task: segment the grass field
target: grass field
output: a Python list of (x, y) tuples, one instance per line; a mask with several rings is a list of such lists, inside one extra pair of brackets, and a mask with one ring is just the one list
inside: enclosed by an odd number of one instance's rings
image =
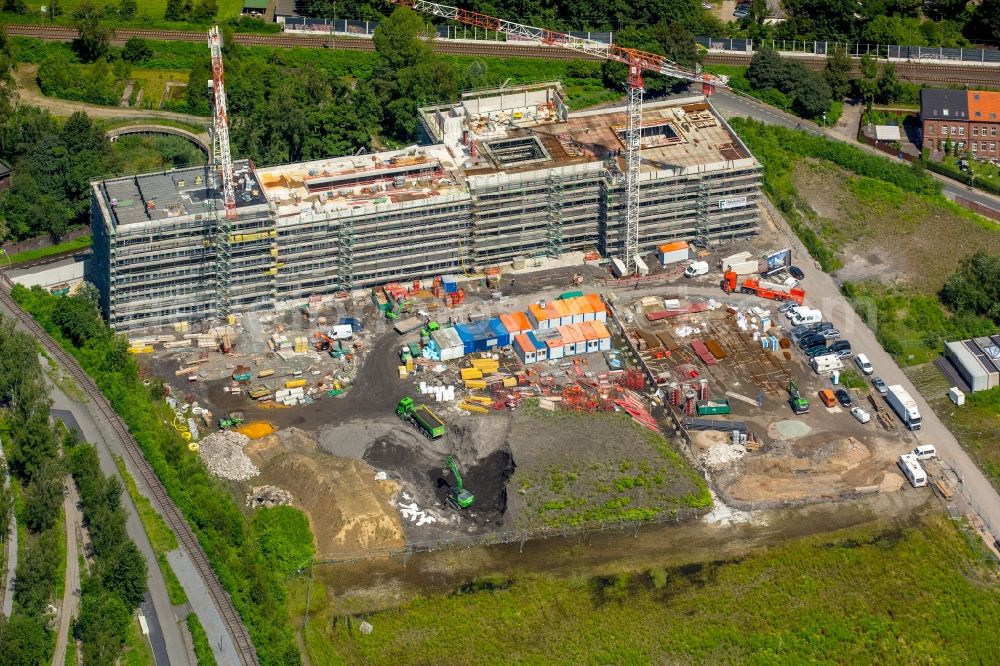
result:
[(179, 70), (143, 69), (132, 69), (131, 78), (137, 81), (143, 90), (143, 98), (139, 108), (159, 109), (163, 95), (166, 83), (171, 82), (188, 83), (188, 72)]
[[(139, 5), (138, 15), (146, 14), (158, 19), (162, 19), (167, 5), (167, 0), (140, 0)], [(238, 15), (243, 5), (243, 0), (217, 0), (219, 10), (216, 17), (223, 19)], [(60, 0), (60, 4), (65, 14), (70, 14), (83, 0)], [(27, 0), (26, 4), (31, 8), (37, 10), (44, 6), (51, 5), (51, 0)], [(118, 2), (114, 0), (91, 0), (94, 6), (103, 8), (109, 5), (117, 6)]]
[[(311, 592), (311, 617), (303, 637), (311, 664), (367, 663), (372, 664), (429, 663), (428, 655), (460, 655), (463, 663), (643, 664), (648, 663), (998, 663), (1000, 646), (992, 629), (1000, 620), (1000, 592), (994, 587), (998, 569), (979, 541), (936, 512), (914, 528), (868, 527), (800, 540), (740, 559), (697, 563), (598, 577), (558, 579), (536, 575), (519, 579), (484, 577), (450, 594), (418, 599), (400, 608), (363, 617), (340, 617), (314, 582)], [(292, 616), (302, 617), (306, 582), (298, 578), (290, 587)], [(363, 618), (375, 628), (365, 636), (357, 628)]]
[[(91, 236), (88, 234), (76, 239), (48, 247), (31, 250), (15, 254), (9, 256), (10, 262), (12, 266), (16, 266), (21, 263), (25, 263), (62, 253), (85, 248), (91, 246)], [(5, 263), (0, 259), (0, 264)]]

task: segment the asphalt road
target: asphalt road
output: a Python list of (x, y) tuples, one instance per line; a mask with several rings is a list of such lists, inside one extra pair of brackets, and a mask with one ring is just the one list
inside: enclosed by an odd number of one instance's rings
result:
[(53, 666), (62, 666), (65, 662), (65, 655), (69, 639), (70, 624), (76, 612), (80, 597), (80, 576), (76, 525), (80, 521), (77, 508), (79, 498), (72, 478), (66, 478), (64, 494), (64, 505), (66, 540), (66, 565), (64, 593), (60, 615), (55, 648), (52, 661)]

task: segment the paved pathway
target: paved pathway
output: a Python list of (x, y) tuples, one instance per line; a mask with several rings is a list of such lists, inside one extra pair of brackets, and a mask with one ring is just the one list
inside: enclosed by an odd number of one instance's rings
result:
[(66, 565), (64, 594), (60, 614), (56, 643), (52, 661), (53, 666), (64, 666), (71, 621), (75, 615), (80, 596), (80, 579), (78, 549), (76, 540), (79, 517), (77, 508), (79, 500), (75, 484), (70, 476), (65, 482), (64, 505), (66, 540)]
[[(15, 576), (17, 564), (17, 546), (18, 542), (16, 517), (12, 511), (6, 543), (7, 548), (6, 569), (4, 579), (2, 612), (5, 617), (10, 617), (12, 612)], [(8, 473), (4, 464), (4, 486), (9, 488), (10, 482)], [(2, 439), (0, 439), (0, 458), (3, 457)]]

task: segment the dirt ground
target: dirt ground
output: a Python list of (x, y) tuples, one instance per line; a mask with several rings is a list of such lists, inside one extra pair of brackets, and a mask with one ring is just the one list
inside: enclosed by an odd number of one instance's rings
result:
[(309, 434), (292, 427), (247, 444), (245, 451), (262, 473), (253, 480), (256, 486), (262, 482), (280, 487), (292, 493), (295, 505), (305, 511), (309, 518), (319, 557), (365, 550), (379, 551), (399, 548), (403, 543), (403, 532), (399, 513), (392, 501), (400, 489), (399, 483), (391, 480), (377, 480), (373, 469), (362, 461), (325, 454)]
[[(925, 293), (936, 293), (961, 259), (979, 248), (1000, 253), (1000, 236), (978, 226), (940, 204), (927, 204), (923, 199), (906, 196), (900, 200), (885, 192), (866, 192), (863, 199), (848, 184), (860, 180), (838, 167), (815, 160), (804, 159), (799, 161), (793, 176), (793, 182), (800, 196), (819, 217), (812, 224), (823, 238), (837, 248), (844, 266), (834, 274), (840, 280), (855, 281), (872, 278), (908, 284)], [(943, 241), (956, 238), (964, 239), (962, 243)]]

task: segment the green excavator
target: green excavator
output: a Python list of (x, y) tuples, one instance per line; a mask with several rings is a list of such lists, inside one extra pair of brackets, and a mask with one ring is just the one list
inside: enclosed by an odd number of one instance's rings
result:
[(447, 500), (449, 505), (457, 509), (465, 509), (471, 507), (475, 499), (473, 494), (463, 487), (463, 481), (459, 471), (457, 463), (452, 456), (448, 456), (446, 463), (446, 469), (442, 472), (446, 475), (450, 472), (454, 478), (454, 482), (450, 487)]

